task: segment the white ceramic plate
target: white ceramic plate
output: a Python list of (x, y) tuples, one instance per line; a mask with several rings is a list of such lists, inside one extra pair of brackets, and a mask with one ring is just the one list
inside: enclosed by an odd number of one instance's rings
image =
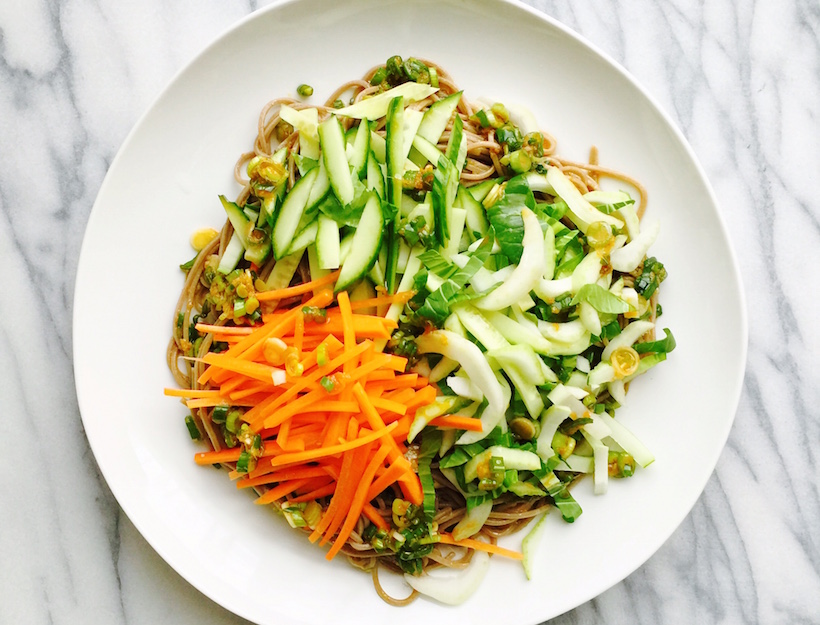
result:
[[(573, 608), (623, 579), (652, 555), (688, 514), (713, 470), (733, 420), (743, 376), (747, 330), (738, 272), (712, 192), (682, 135), (625, 72), (564, 27), (523, 6), (493, 0), (461, 1), (352, 0), (334, 3), (308, 0), (278, 4), (251, 16), (222, 36), (181, 72), (134, 129), (109, 170), (89, 220), (76, 282), (74, 332), (76, 386), (86, 432), (100, 467), (124, 511), (160, 555), (195, 587), (228, 609), (257, 623), (355, 623), (366, 613), (372, 622), (439, 622), (457, 614), (459, 621), (537, 623)], [(319, 102), (343, 81), (394, 55), (428, 57), (445, 66), (470, 96), (526, 104), (558, 139), (560, 154), (582, 160), (591, 144), (598, 145), (602, 163), (630, 173), (644, 182), (650, 193), (649, 217), (661, 220), (663, 230), (652, 252), (666, 263), (670, 276), (662, 288), (663, 324), (673, 328), (679, 346), (670, 359), (635, 384), (619, 416), (653, 451), (658, 461), (631, 479), (613, 482), (608, 495), (595, 498), (587, 481), (574, 491), (585, 512), (573, 526), (551, 516), (533, 581), (526, 582), (519, 563), (496, 558), (480, 593), (456, 609), (421, 600), (404, 609), (391, 608), (376, 597), (369, 577), (349, 567), (341, 557), (327, 564), (321, 551), (230, 484), (224, 473), (194, 465), (195, 448), (183, 425), (184, 408), (161, 392), (173, 382), (163, 360), (182, 276), (177, 266), (192, 255), (187, 238), (196, 229), (225, 221), (216, 195), (238, 192), (231, 175), (237, 155), (252, 146), (259, 108), (271, 98), (294, 93), (298, 83), (313, 84)], [(506, 542), (518, 549), (521, 535)]]

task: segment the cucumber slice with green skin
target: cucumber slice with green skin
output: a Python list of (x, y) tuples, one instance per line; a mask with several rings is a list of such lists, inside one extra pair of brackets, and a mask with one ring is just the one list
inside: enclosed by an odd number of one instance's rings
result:
[(244, 259), (261, 266), (268, 257), (271, 250), (270, 238), (265, 230), (257, 229), (255, 224), (258, 216), (251, 211), (252, 215), (248, 215), (246, 211), (239, 207), (236, 203), (228, 201), (224, 196), (219, 196), (225, 210), (244, 251)]
[(340, 264), (343, 264), (349, 253), (351, 249), (355, 233), (355, 231), (347, 234), (342, 238), (340, 245)]
[(349, 106), (331, 111), (334, 116), (343, 116), (357, 118), (379, 119), (386, 115), (391, 101), (398, 97), (402, 97), (408, 102), (421, 101), (439, 90), (429, 85), (413, 82), (407, 82), (374, 96), (359, 101)]
[(322, 201), (330, 189), (330, 183), (324, 163), (320, 158), (318, 168), (318, 173), (314, 183), (311, 188), (306, 205), (306, 212), (308, 212)]
[(386, 159), (386, 143), (385, 138), (371, 130), (371, 135), (370, 139), (371, 149), (376, 159), (379, 163), (384, 164)]
[(411, 148), (413, 140), (424, 117), (423, 113), (414, 109), (406, 109), (403, 114), (402, 125), (402, 157), (401, 162), (406, 162)]
[(452, 210), (459, 183), (459, 173), (451, 162), (445, 157), (441, 157), (435, 171), (431, 194), (436, 237), (441, 247), (446, 248), (451, 235), (449, 223), (452, 217)]
[(340, 266), (340, 238), (338, 226), (334, 220), (321, 213), (318, 218), (318, 226), (316, 240), (316, 249), (319, 267), (329, 270), (336, 269)]
[(366, 187), (375, 191), (382, 200), (385, 196), (384, 179), (382, 170), (375, 156), (371, 150), (368, 157), (367, 164), (367, 172)]
[(463, 93), (460, 91), (434, 103), (425, 111), (423, 120), (419, 127), (417, 134), (425, 139), (436, 146), (450, 119), (455, 111)]
[(236, 268), (244, 252), (244, 248), (238, 234), (235, 230), (228, 245), (223, 253), (218, 266), (217, 271), (223, 274), (228, 274)]
[(478, 184), (471, 186), (467, 189), (476, 201), (481, 202), (483, 201), (490, 191), (497, 183), (497, 179), (494, 178), (490, 178)]
[(228, 200), (225, 196), (220, 195), (219, 198), (227, 214), (228, 218), (241, 242), (243, 248), (247, 248), (249, 240), (250, 233), (254, 226), (254, 222), (250, 220), (241, 207), (237, 204)]
[(275, 260), (279, 260), (287, 254), (290, 248), (299, 223), (306, 208), (312, 186), (319, 175), (319, 168), (314, 168), (303, 177), (298, 180), (286, 197), (280, 209), (273, 231), (272, 239)]
[(396, 218), (387, 227), (387, 260), (385, 268), (385, 282), (389, 293), (394, 293), (396, 285), (396, 272), (398, 257), (398, 218), (400, 214), (402, 191), (402, 178), (404, 167), (405, 155), (403, 147), (403, 129), (404, 105), (402, 97), (397, 97), (390, 101), (387, 113), (386, 128), (386, 163), (387, 167), (386, 196), (387, 201), (394, 207)]
[(427, 161), (433, 163), (437, 163), (439, 159), (443, 155), (436, 145), (432, 143), (420, 135), (417, 134), (413, 140), (413, 147), (424, 159), (413, 159), (414, 162), (421, 167), (425, 165)]
[(284, 257), (276, 262), (266, 282), (266, 286), (268, 290), (276, 290), (284, 288), (288, 286), (293, 278), (303, 255), (304, 251), (300, 251)]
[(379, 198), (373, 194), (367, 202), (364, 208), (352, 242), (351, 249), (343, 264), (334, 290), (338, 292), (346, 288), (363, 277), (373, 265), (376, 260), (382, 243), (383, 215)]
[(466, 225), (471, 241), (474, 241), (483, 238), (487, 233), (489, 229), (489, 223), (487, 219), (485, 210), (482, 204), (474, 198), (467, 188), (460, 186), (457, 193), (457, 202), (467, 211), (466, 218)]
[(371, 133), (367, 118), (361, 120), (361, 122), (356, 132), (352, 147), (352, 152), (349, 162), (353, 172), (360, 180), (367, 174), (367, 163), (370, 152), (370, 137)]
[(454, 121), (452, 130), (448, 142), (445, 154), (450, 161), (455, 165), (457, 171), (460, 173), (466, 161), (467, 147), (467, 143), (466, 136), (463, 132), (463, 122), (460, 116), (456, 115)]
[(318, 221), (314, 221), (302, 230), (293, 240), (287, 252), (288, 255), (296, 253), (304, 249), (315, 242), (318, 230)]
[(318, 131), (322, 150), (322, 157), (332, 189), (342, 204), (347, 205), (353, 200), (354, 192), (350, 170), (346, 155), (344, 134), (338, 120), (335, 116), (331, 116), (319, 125)]
[[(311, 280), (317, 280), (322, 278), (329, 274), (330, 270), (321, 268), (318, 257), (317, 244), (312, 244), (307, 247), (307, 254)], [(324, 287), (319, 287), (320, 288), (314, 291), (314, 295), (319, 290)]]

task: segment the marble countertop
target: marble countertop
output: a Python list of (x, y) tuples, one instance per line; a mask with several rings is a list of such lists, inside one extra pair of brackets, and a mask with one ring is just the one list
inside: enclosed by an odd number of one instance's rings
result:
[[(820, 171), (820, 8), (817, 0), (599, 1), (529, 0), (531, 5), (564, 22), (623, 64), (670, 114), (694, 148), (716, 192), (742, 270), (750, 320), (748, 368), (735, 424), (716, 470), (691, 514), (653, 558), (620, 584), (551, 623), (820, 623), (820, 412), (820, 327), (815, 305), (820, 286), (820, 205), (811, 187)], [(147, 544), (118, 506), (99, 471), (83, 431), (73, 383), (71, 319), (75, 273), (85, 225), (103, 177), (126, 134), (171, 77), (216, 35), (265, 2), (226, 0), (120, 2), (116, 0), (6, 0), (0, 4), (0, 258), (9, 264), (0, 279), (0, 384), (5, 397), (0, 459), (0, 623), (223, 624), (245, 622), (207, 599), (175, 573)]]

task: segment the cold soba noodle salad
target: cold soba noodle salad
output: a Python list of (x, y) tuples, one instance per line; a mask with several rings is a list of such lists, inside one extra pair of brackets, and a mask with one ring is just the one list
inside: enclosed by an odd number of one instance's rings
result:
[[(675, 345), (671, 332), (656, 338), (659, 286), (667, 274), (661, 262), (647, 255), (660, 227), (642, 220), (647, 194), (637, 181), (598, 164), (594, 149), (588, 164), (556, 157), (556, 144), (527, 110), (499, 103), (471, 104), (444, 70), (431, 62), (394, 57), (340, 88), (321, 107), (303, 101), (313, 90), (301, 84), (300, 99), (280, 98), (263, 107), (253, 151), (238, 158), (235, 177), (243, 187), (235, 202), (219, 197), (228, 217), (220, 232), (197, 231), (193, 239), (198, 255), (181, 267), (188, 273), (177, 307), (167, 361), (180, 389), (165, 389), (191, 409), (186, 421), (191, 438), (205, 441), (211, 449), (195, 454), (197, 464), (224, 466), (239, 489), (250, 488), (313, 542), (328, 546), (328, 560), (343, 552), (355, 566), (371, 572), (380, 596), (401, 605), (423, 593), (448, 604), (464, 601), (480, 583), (492, 554), (522, 559), (527, 576), (542, 523), (535, 523), (520, 553), (498, 547), (497, 537), (517, 531), (553, 507), (569, 523), (582, 513), (569, 488), (589, 473), (596, 494), (605, 493), (609, 478), (626, 478), (654, 460), (649, 450), (614, 416), (632, 380), (665, 359)], [(379, 584), (380, 567), (402, 572), (413, 590), (407, 600), (388, 597)], [(444, 582), (428, 575), (430, 569), (441, 566), (464, 569)], [(625, 190), (602, 190), (603, 178)]]

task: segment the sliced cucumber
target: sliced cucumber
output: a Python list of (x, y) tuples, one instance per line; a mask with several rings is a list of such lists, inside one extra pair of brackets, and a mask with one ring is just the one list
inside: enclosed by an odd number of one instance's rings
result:
[[(415, 136), (422, 121), (424, 116), (423, 112), (413, 109), (405, 109), (402, 121), (402, 157), (400, 162), (404, 163), (407, 159)], [(416, 168), (415, 163), (412, 168)]]
[(332, 189), (342, 204), (347, 205), (353, 200), (354, 190), (350, 170), (345, 151), (345, 143), (344, 134), (338, 120), (335, 116), (331, 116), (319, 125), (318, 131), (322, 150), (322, 157)]
[(454, 121), (452, 130), (450, 135), (445, 153), (447, 157), (455, 166), (458, 172), (460, 173), (466, 161), (467, 147), (467, 141), (466, 136), (463, 131), (463, 122), (460, 116), (456, 115)]
[(248, 248), (249, 237), (250, 233), (254, 226), (254, 222), (250, 220), (241, 207), (235, 203), (230, 201), (224, 196), (220, 194), (219, 198), (227, 214), (229, 220), (241, 242), (243, 248)]
[(412, 82), (407, 82), (376, 95), (362, 100), (349, 106), (330, 111), (335, 115), (357, 118), (378, 119), (386, 115), (391, 101), (397, 97), (402, 97), (408, 102), (421, 101), (439, 90), (428, 85)]
[(326, 168), (321, 158), (318, 165), (318, 174), (309, 194), (306, 207), (306, 212), (308, 212), (320, 203), (330, 189), (330, 184)]
[(395, 208), (396, 216), (393, 222), (388, 225), (387, 232), (387, 261), (385, 267), (385, 282), (389, 293), (395, 292), (396, 282), (396, 270), (398, 258), (398, 219), (400, 212), (402, 193), (402, 177), (404, 169), (405, 153), (402, 145), (403, 141), (403, 129), (404, 105), (402, 96), (392, 99), (387, 112), (386, 129), (386, 162), (387, 168), (386, 191), (386, 199)]
[(286, 254), (293, 254), (305, 248), (315, 242), (318, 230), (318, 221), (314, 221), (303, 229), (293, 240)]
[(321, 213), (318, 218), (318, 228), (316, 238), (316, 250), (318, 257), (318, 264), (323, 269), (337, 269), (340, 265), (340, 237), (338, 225), (334, 220)]
[[(330, 270), (321, 268), (318, 258), (317, 245), (313, 244), (307, 247), (307, 255), (311, 279), (314, 280), (321, 279), (330, 273)], [(315, 293), (325, 287), (317, 287), (319, 288), (314, 290), (314, 295)]]
[(417, 165), (422, 166), (428, 161), (432, 163), (437, 163), (443, 154), (437, 147), (437, 146), (418, 134), (413, 138), (413, 147), (423, 159), (414, 158), (412, 159)]
[(280, 260), (276, 261), (272, 270), (266, 282), (266, 288), (269, 290), (276, 290), (287, 287), (290, 283), (297, 269), (303, 255), (303, 249), (298, 252), (284, 257)]
[(370, 131), (369, 124), (367, 119), (363, 119), (357, 129), (352, 147), (349, 163), (352, 169), (353, 173), (361, 179), (366, 175), (368, 157), (370, 153)]
[(386, 142), (384, 137), (371, 130), (370, 145), (371, 143), (371, 150), (376, 159), (379, 163), (384, 164), (386, 157)]
[(366, 187), (373, 190), (378, 194), (380, 198), (384, 199), (385, 195), (384, 180), (384, 176), (381, 167), (371, 149), (368, 157), (367, 164), (367, 182)]
[(497, 179), (491, 178), (468, 188), (468, 190), (475, 200), (481, 203), (491, 190), (497, 183)]
[(372, 266), (378, 255), (382, 240), (383, 216), (380, 200), (377, 196), (372, 195), (365, 205), (357, 228), (355, 232), (350, 251), (343, 264), (335, 288), (337, 292), (346, 288), (363, 277)]
[(244, 249), (240, 238), (235, 230), (220, 260), (217, 270), (219, 273), (226, 274), (235, 269), (243, 255)]
[(432, 104), (425, 112), (423, 120), (419, 127), (417, 134), (425, 139), (434, 145), (436, 145), (441, 137), (461, 98), (463, 92), (457, 92)]
[(319, 137), (317, 133), (318, 115), (318, 110), (313, 108), (297, 110), (284, 104), (280, 109), (280, 118), (287, 123), (291, 125), (299, 132), (300, 154), (305, 157), (310, 158), (315, 160), (319, 158)]
[(312, 186), (319, 174), (319, 168), (315, 168), (298, 180), (286, 197), (279, 212), (274, 228), (272, 237), (273, 243), (274, 257), (278, 260), (287, 254), (307, 204)]
[(355, 231), (351, 231), (342, 238), (340, 245), (340, 262), (342, 265), (350, 252), (353, 242)]
[(483, 205), (477, 200), (473, 196), (466, 187), (460, 186), (457, 193), (457, 202), (467, 211), (466, 216), (466, 223), (467, 231), (472, 241), (482, 238), (486, 235), (489, 229), (489, 225)]
[(451, 235), (449, 223), (452, 218), (453, 202), (457, 193), (459, 180), (459, 174), (454, 165), (445, 157), (441, 157), (435, 171), (431, 194), (436, 237), (441, 247), (446, 248)]

